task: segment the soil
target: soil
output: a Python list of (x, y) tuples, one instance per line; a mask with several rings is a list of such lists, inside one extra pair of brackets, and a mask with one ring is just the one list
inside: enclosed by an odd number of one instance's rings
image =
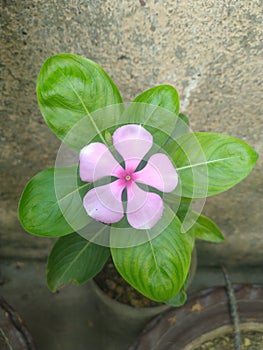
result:
[(163, 305), (163, 304), (153, 301), (147, 298), (138, 292), (123, 279), (116, 269), (111, 258), (110, 258), (105, 265), (103, 269), (94, 279), (98, 286), (111, 298), (115, 300), (124, 304), (132, 306), (138, 308), (151, 307)]
[[(197, 347), (192, 350), (223, 350), (221, 349), (228, 350), (235, 350), (234, 339), (234, 335), (230, 333), (229, 333), (211, 340), (207, 341), (200, 346)], [(242, 333), (241, 331), (242, 345), (242, 349), (245, 350), (262, 350), (263, 348), (263, 334), (262, 332), (252, 331), (243, 331)]]

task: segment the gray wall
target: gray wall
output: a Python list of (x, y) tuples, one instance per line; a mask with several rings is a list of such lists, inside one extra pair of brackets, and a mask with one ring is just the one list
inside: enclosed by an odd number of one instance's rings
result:
[[(262, 154), (262, 47), (260, 41), (262, 37), (262, 1), (213, 0), (177, 1), (144, 0), (52, 1), (16, 1), (4, 0), (2, 4), (0, 21), (1, 25), (0, 47), (1, 51), (0, 69), (1, 99), (1, 177), (1, 257), (26, 258), (46, 258), (52, 240), (35, 237), (24, 233), (18, 222), (16, 211), (20, 194), (26, 182), (41, 169), (53, 166), (59, 142), (45, 124), (38, 109), (35, 91), (35, 84), (38, 72), (45, 59), (53, 54), (64, 52), (76, 53), (95, 60), (110, 74), (127, 102), (143, 90), (158, 84), (168, 83), (176, 87), (181, 97), (182, 110), (190, 116), (192, 129), (196, 131), (211, 131), (225, 133), (241, 138)], [(208, 200), (204, 211), (216, 221), (227, 237), (226, 243), (220, 245), (198, 244), (200, 264), (216, 264), (223, 261), (230, 264), (263, 264), (262, 209), (262, 156), (253, 172), (243, 183), (231, 190)]]

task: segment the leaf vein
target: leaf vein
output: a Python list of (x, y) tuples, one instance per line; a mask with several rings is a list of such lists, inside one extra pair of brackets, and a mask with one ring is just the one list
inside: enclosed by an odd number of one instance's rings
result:
[[(62, 281), (63, 284), (63, 279), (66, 273), (71, 269), (74, 264), (86, 250), (92, 243), (91, 241), (87, 241), (87, 243), (85, 245), (79, 252), (64, 271), (58, 280), (57, 285), (58, 285), (62, 284), (60, 282)], [(106, 229), (108, 227), (104, 227), (99, 231), (98, 231), (94, 237), (94, 239)]]
[(97, 133), (100, 137), (103, 143), (106, 144), (106, 142), (93, 118), (80, 95), (79, 95), (77, 91), (72, 83), (65, 74), (62, 68), (60, 66), (59, 69), (66, 80), (67, 80), (73, 91), (79, 100), (91, 122)]
[(228, 157), (217, 159), (212, 160), (204, 162), (194, 164), (190, 164), (190, 165), (178, 168), (175, 170), (179, 171), (195, 167), (203, 165), (215, 163), (224, 161), (225, 160), (233, 159), (235, 158), (239, 158), (236, 156), (232, 156), (234, 157)]

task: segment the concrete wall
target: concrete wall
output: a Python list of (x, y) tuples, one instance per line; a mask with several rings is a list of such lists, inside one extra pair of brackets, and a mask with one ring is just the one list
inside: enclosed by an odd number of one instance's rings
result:
[[(31, 236), (24, 233), (17, 220), (16, 213), (19, 196), (26, 182), (40, 170), (53, 165), (59, 142), (45, 124), (39, 111), (35, 93), (36, 78), (42, 64), (49, 55), (64, 52), (80, 54), (96, 61), (109, 73), (119, 88), (125, 101), (129, 101), (143, 90), (158, 84), (168, 83), (176, 87), (181, 97), (182, 109), (190, 116), (192, 128), (196, 131), (210, 131), (226, 133), (243, 139), (262, 154), (262, 52), (261, 40), (262, 36), (262, 2), (258, 0), (198, 0), (192, 1), (130, 0), (54, 1), (2, 0), (1, 15), (0, 59), (1, 109), (1, 177), (1, 256), (15, 258), (46, 258), (52, 240)], [(215, 220), (225, 233), (227, 240), (224, 245), (199, 244), (199, 263), (204, 264), (215, 264), (221, 262), (236, 264), (258, 264), (263, 262), (262, 204), (262, 159), (259, 159), (257, 167), (245, 181), (230, 191), (208, 200), (205, 212)]]

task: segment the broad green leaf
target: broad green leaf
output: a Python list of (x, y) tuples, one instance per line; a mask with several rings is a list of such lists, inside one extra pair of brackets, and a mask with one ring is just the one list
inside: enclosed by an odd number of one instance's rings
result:
[(143, 125), (153, 135), (155, 144), (162, 146), (171, 137), (177, 137), (187, 132), (189, 123), (185, 122), (185, 117), (180, 115), (178, 116), (180, 104), (178, 93), (172, 86), (166, 85), (160, 85), (145, 91), (134, 99), (134, 100), (125, 110), (121, 119), (137, 123)]
[(108, 130), (106, 130), (105, 133), (105, 139), (106, 143), (110, 149), (111, 147), (112, 149), (113, 144), (113, 141), (112, 136)]
[[(116, 104), (102, 108), (91, 113), (92, 119), (101, 132), (101, 136), (106, 144), (111, 145), (111, 137), (115, 130), (123, 125), (132, 124), (138, 124), (143, 126), (152, 134), (154, 141), (154, 145), (160, 147), (171, 137), (177, 137), (187, 132), (188, 132), (188, 125), (179, 117), (174, 113), (162, 107), (150, 104), (139, 102), (133, 102), (125, 109), (123, 104)], [(90, 126), (90, 121), (89, 117), (83, 117), (70, 131), (62, 141), (74, 150), (78, 151), (87, 144), (91, 142), (100, 142), (102, 141), (97, 135), (93, 127)]]
[(179, 113), (179, 115), (178, 115), (180, 119), (182, 119), (187, 126), (189, 127), (190, 124), (189, 121), (188, 117), (183, 113)]
[(37, 96), (41, 112), (46, 122), (52, 130), (62, 141), (68, 133), (83, 117), (87, 117), (87, 125), (95, 135), (100, 135), (103, 142), (104, 140), (101, 131), (91, 113), (106, 106), (122, 103), (122, 100), (119, 91), (111, 79), (99, 65), (92, 61), (77, 55), (69, 54), (58, 54), (47, 59), (40, 71), (37, 83)]
[(149, 104), (161, 107), (168, 110), (177, 115), (178, 115), (180, 106), (180, 103), (178, 94), (175, 88), (169, 85), (161, 85), (154, 87), (147, 90), (135, 98), (133, 102), (137, 102)]
[[(174, 212), (181, 222), (181, 231), (184, 233), (188, 231), (192, 226), (196, 219), (192, 217), (192, 204), (193, 206), (195, 200), (191, 198), (180, 197), (180, 194), (176, 193), (176, 191), (164, 194), (163, 197), (164, 202), (168, 204), (172, 211)], [(199, 199), (199, 204), (201, 204), (200, 201)]]
[(200, 214), (193, 212), (191, 213), (195, 218), (196, 222), (195, 223), (192, 227), (191, 229), (194, 233), (196, 238), (215, 243), (224, 241), (224, 237), (220, 230), (214, 222), (210, 219), (202, 215), (198, 215)]
[(172, 298), (166, 301), (165, 302), (165, 303), (174, 307), (179, 307), (185, 304), (185, 303), (187, 299), (187, 294), (183, 291), (181, 291), (178, 293)]
[(165, 204), (162, 216), (158, 222), (150, 229), (146, 230), (140, 229), (136, 229), (130, 226), (126, 216), (120, 221), (111, 225), (110, 237), (110, 241), (109, 245), (113, 248), (124, 248), (142, 245), (144, 243), (154, 239), (156, 237), (168, 227), (173, 221), (175, 217), (175, 212), (168, 206), (170, 205)]
[(141, 125), (151, 133), (153, 137), (155, 145), (161, 146), (165, 143), (172, 133), (179, 122), (178, 116), (174, 113), (162, 107), (142, 102), (131, 102), (124, 111), (120, 118), (120, 121), (126, 121), (126, 123), (132, 123)]
[(91, 243), (76, 233), (73, 233), (69, 235), (58, 239), (53, 248), (48, 259), (47, 270), (47, 282), (50, 290), (54, 292), (60, 287), (72, 281), (79, 285), (84, 283), (95, 276), (103, 267), (110, 254), (110, 249), (102, 246)]
[(222, 134), (197, 132), (199, 133), (191, 133), (183, 135), (175, 141), (170, 141), (164, 148), (174, 161), (180, 178), (180, 189), (182, 196), (192, 198), (202, 198), (216, 194), (227, 190), (235, 185), (245, 178), (252, 170), (257, 160), (258, 156), (254, 149), (241, 140)]
[[(188, 273), (190, 265), (192, 251), (194, 242), (194, 238), (192, 234), (185, 234), (181, 233), (181, 228), (179, 219), (175, 217), (169, 226), (155, 238), (144, 243), (138, 246), (134, 246), (126, 248), (110, 248), (115, 266), (124, 279), (142, 294), (151, 299), (157, 301), (164, 302), (170, 299), (180, 292)], [(148, 234), (147, 230), (143, 230), (141, 234)]]
[(78, 177), (78, 170), (75, 166), (66, 168), (52, 168), (42, 171), (32, 178), (26, 186), (22, 194), (19, 204), (19, 218), (22, 225), (26, 231), (36, 235), (54, 237), (63, 236), (87, 225), (91, 219), (87, 215), (83, 207), (80, 192), (86, 193), (91, 185), (88, 183), (83, 183)]
[(182, 197), (181, 198), (180, 204), (177, 210), (176, 214), (180, 220), (182, 222), (185, 218), (188, 212), (191, 211), (191, 199)]
[(195, 247), (194, 250), (192, 252), (191, 259), (191, 263), (189, 273), (188, 273), (183, 285), (181, 291), (178, 293), (172, 298), (166, 301), (165, 302), (165, 303), (174, 307), (179, 307), (185, 304), (185, 303), (187, 299), (187, 295), (185, 291), (187, 290), (193, 279), (196, 271), (197, 263), (197, 255)]

